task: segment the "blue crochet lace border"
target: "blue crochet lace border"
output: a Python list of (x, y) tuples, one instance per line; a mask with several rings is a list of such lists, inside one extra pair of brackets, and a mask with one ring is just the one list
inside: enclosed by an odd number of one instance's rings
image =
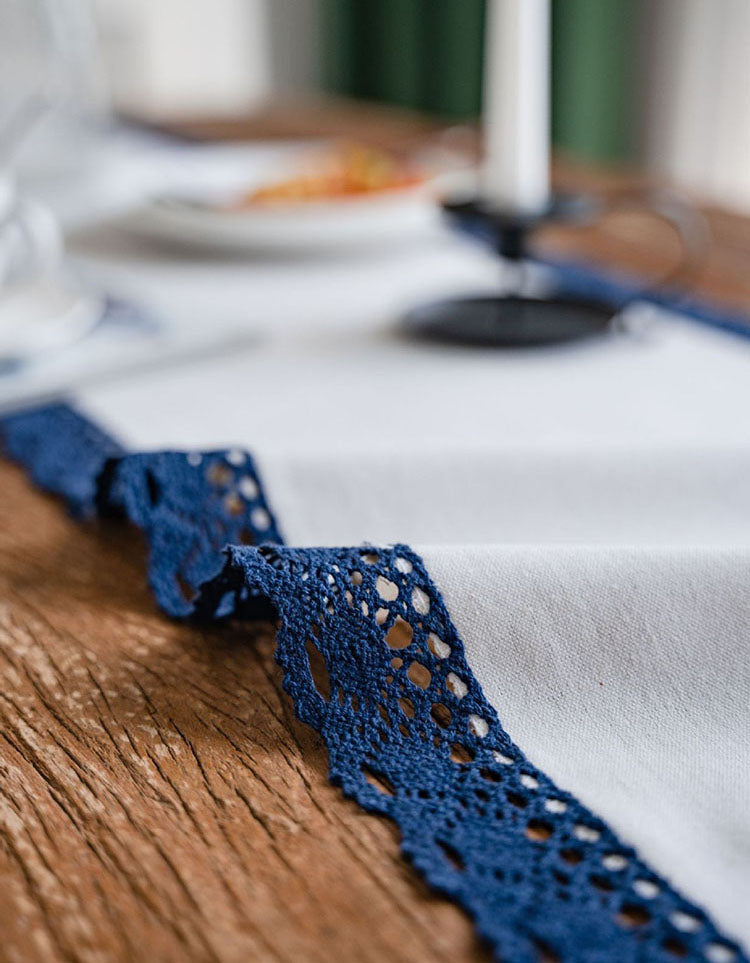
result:
[(279, 617), (277, 657), (298, 717), (320, 733), (328, 748), (331, 781), (367, 810), (391, 817), (400, 826), (403, 851), (434, 888), (467, 909), (498, 959), (515, 963), (549, 960), (589, 963), (681, 960), (750, 963), (738, 945), (722, 936), (709, 918), (650, 869), (603, 822), (534, 767), (512, 742), (467, 665), (462, 642), (421, 559), (408, 546), (310, 549), (286, 548), (250, 455), (242, 451), (130, 454), (68, 406), (59, 405), (2, 418), (0, 429), (7, 454), (24, 464), (38, 485), (65, 498), (75, 515), (121, 515), (143, 529), (150, 547), (149, 578), (159, 603), (168, 614), (198, 619)]

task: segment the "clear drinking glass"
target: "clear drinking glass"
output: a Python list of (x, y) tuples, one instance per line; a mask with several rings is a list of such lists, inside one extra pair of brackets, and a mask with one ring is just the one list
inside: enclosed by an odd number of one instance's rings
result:
[(68, 164), (83, 164), (82, 119), (90, 113), (96, 93), (93, 20), (87, 0), (0, 0), (0, 290), (18, 280), (53, 271), (59, 264), (62, 248), (60, 233), (53, 216), (41, 204), (19, 195), (17, 184), (19, 171), (64, 169)]
[(85, 119), (91, 114), (93, 30), (86, 0), (0, 0), (0, 376), (12, 376), (38, 355), (53, 352), (82, 338), (102, 317), (105, 303), (99, 296), (83, 289), (63, 264), (62, 231), (52, 210), (34, 198), (46, 176), (60, 182), (60, 190), (65, 191), (65, 172), (72, 167), (86, 178), (87, 148)]

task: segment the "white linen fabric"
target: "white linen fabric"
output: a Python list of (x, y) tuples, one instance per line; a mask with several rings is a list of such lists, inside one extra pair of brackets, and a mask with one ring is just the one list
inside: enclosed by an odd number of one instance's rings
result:
[(80, 394), (79, 406), (126, 444), (135, 449), (248, 447), (256, 457), (287, 541), (298, 545), (407, 540), (423, 543), (549, 542), (743, 544), (750, 538), (750, 495), (745, 479), (750, 450), (750, 425), (737, 414), (747, 407), (750, 344), (667, 317), (653, 327), (647, 341), (614, 340), (572, 348), (521, 353), (479, 353), (408, 344), (382, 331), (269, 338), (234, 356), (124, 380)]
[(84, 391), (74, 400), (78, 409), (133, 450), (244, 447), (254, 454), (284, 538), (292, 546), (408, 542), (421, 553), (448, 606), (476, 674), (507, 730), (533, 761), (602, 816), (660, 872), (709, 911), (728, 933), (750, 945), (750, 681), (748, 579), (750, 572), (750, 343), (662, 314), (644, 334), (552, 349), (510, 352), (473, 351), (412, 344), (392, 334), (392, 321), (407, 303), (491, 281), (492, 260), (472, 245), (440, 237), (431, 247), (360, 261), (193, 265), (194, 271), (113, 246), (80, 255), (85, 269), (122, 293), (151, 292), (160, 311), (204, 310), (207, 322), (245, 310), (258, 341), (230, 356), (136, 376)]
[(717, 922), (747, 944), (750, 940), (750, 835), (748, 824), (750, 789), (750, 594), (750, 551), (541, 546), (424, 548), (420, 551), (465, 641), (469, 662), (508, 731), (528, 757), (560, 785), (570, 788), (681, 890), (709, 909)]

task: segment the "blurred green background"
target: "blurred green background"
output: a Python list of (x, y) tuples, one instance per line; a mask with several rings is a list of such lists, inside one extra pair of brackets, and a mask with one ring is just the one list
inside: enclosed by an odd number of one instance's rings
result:
[[(485, 0), (323, 0), (323, 78), (326, 89), (334, 93), (380, 101), (459, 120), (475, 119), (480, 113)], [(632, 124), (628, 106), (628, 92), (631, 87), (636, 37), (636, 0), (552, 0), (552, 136), (556, 147), (579, 158), (612, 161), (628, 160), (633, 149)]]

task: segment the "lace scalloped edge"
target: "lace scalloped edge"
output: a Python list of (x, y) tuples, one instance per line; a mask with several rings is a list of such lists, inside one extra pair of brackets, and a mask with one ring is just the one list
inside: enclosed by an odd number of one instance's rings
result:
[(512, 742), (467, 665), (462, 642), (420, 558), (408, 546), (311, 549), (285, 548), (251, 456), (242, 451), (130, 454), (65, 405), (5, 417), (0, 426), (7, 453), (25, 465), (38, 485), (65, 497), (75, 515), (121, 514), (143, 529), (150, 546), (149, 577), (159, 603), (169, 614), (203, 619), (267, 617), (271, 608), (279, 617), (276, 658), (298, 717), (319, 732), (329, 751), (330, 780), (366, 810), (391, 817), (400, 827), (403, 852), (434, 888), (467, 910), (499, 959), (519, 963), (535, 961), (706, 961), (710, 963), (750, 963), (739, 947), (721, 935), (707, 915), (656, 874), (598, 818), (536, 769)]

